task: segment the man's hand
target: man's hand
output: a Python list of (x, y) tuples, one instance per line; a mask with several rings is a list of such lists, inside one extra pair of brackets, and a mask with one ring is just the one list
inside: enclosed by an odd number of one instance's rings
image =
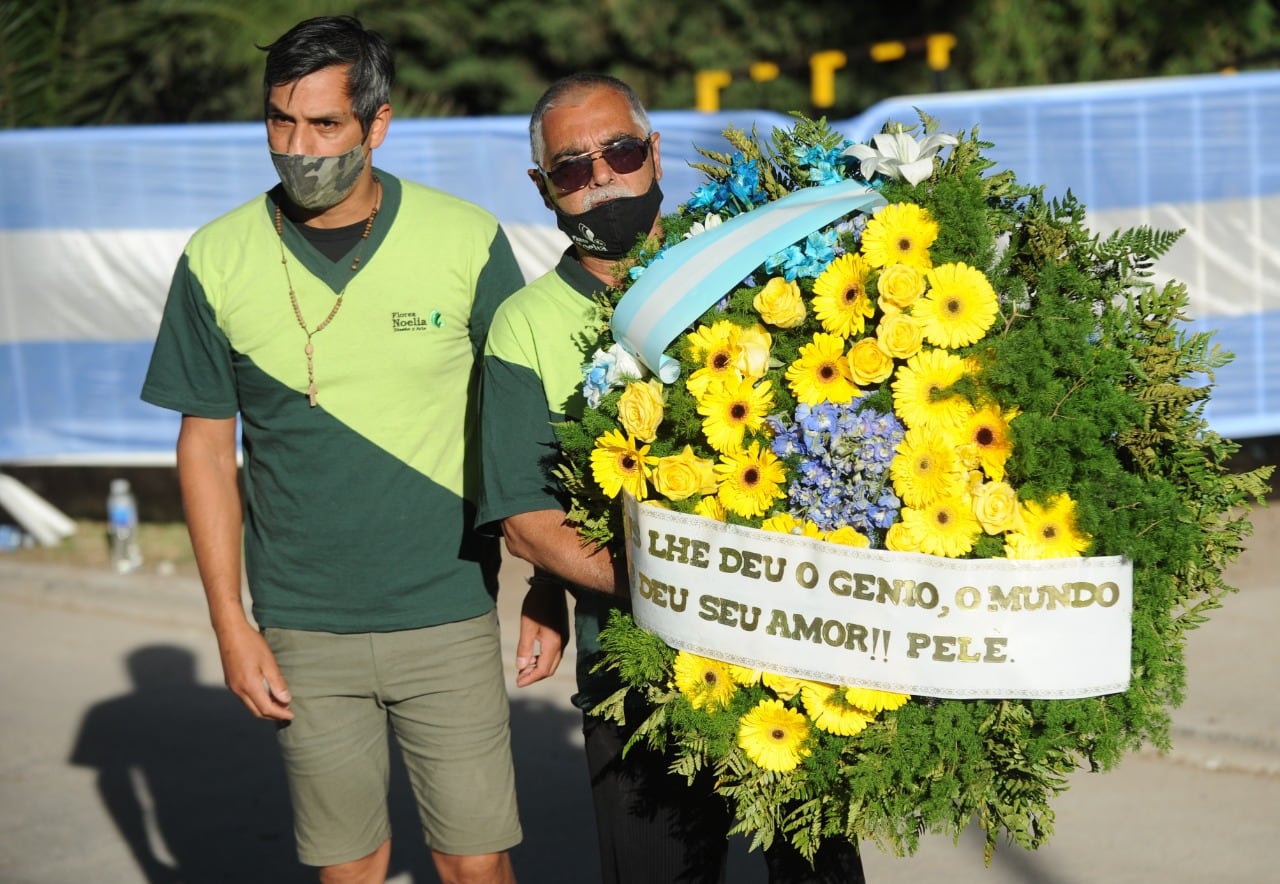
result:
[(558, 584), (534, 578), (523, 600), (516, 656), (517, 687), (524, 687), (553, 675), (561, 661), (568, 634), (568, 615), (565, 589)]
[(289, 706), (291, 696), (272, 652), (261, 634), (246, 623), (243, 629), (238, 629), (230, 636), (219, 636), (219, 648), (226, 684), (256, 717), (278, 721), (289, 721), (295, 717)]

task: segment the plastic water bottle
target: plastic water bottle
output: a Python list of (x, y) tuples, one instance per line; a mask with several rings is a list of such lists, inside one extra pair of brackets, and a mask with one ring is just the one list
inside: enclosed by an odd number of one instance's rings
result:
[(17, 551), (23, 547), (23, 532), (15, 526), (7, 524), (0, 524), (0, 553), (5, 553)]
[(138, 515), (136, 498), (133, 494), (128, 480), (120, 478), (112, 480), (107, 501), (108, 524), (107, 529), (112, 566), (117, 573), (126, 574), (135, 570), (143, 563), (138, 540)]

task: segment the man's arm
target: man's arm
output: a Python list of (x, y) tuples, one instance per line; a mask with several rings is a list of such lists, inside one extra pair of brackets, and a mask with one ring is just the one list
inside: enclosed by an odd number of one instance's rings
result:
[(186, 520), (220, 652), (226, 684), (257, 717), (287, 721), (294, 717), (288, 707), (290, 695), (273, 655), (260, 633), (249, 621), (241, 600), (241, 584), (243, 515), (237, 476), (234, 418), (212, 419), (183, 415), (177, 448), (177, 464)]
[(621, 560), (615, 562), (606, 548), (591, 548), (585, 544), (575, 528), (567, 522), (563, 511), (547, 509), (517, 514), (505, 518), (502, 523), (508, 551), (536, 567), (570, 583), (595, 591), (624, 598), (630, 597), (625, 565)]

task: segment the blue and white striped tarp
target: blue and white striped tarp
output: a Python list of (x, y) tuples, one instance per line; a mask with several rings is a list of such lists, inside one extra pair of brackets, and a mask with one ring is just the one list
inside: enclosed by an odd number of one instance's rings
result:
[[(193, 229), (275, 183), (259, 123), (12, 131), (0, 132), (0, 463), (171, 464), (178, 419), (137, 399), (172, 270)], [(866, 140), (889, 119), (913, 124), (919, 106), (952, 132), (978, 125), (998, 164), (1060, 196), (1069, 188), (1088, 205), (1090, 226), (1101, 232), (1136, 224), (1187, 229), (1187, 234), (1157, 269), (1190, 285), (1195, 323), (1220, 330), (1219, 338), (1238, 358), (1220, 374), (1208, 415), (1217, 430), (1234, 438), (1280, 433), (1280, 357), (1269, 352), (1270, 330), (1280, 327), (1280, 253), (1270, 243), (1280, 209), (1280, 73), (1262, 73), (919, 96), (886, 102), (833, 126), (856, 140)], [(387, 171), (453, 192), (486, 207), (504, 223), (527, 277), (551, 267), (566, 242), (525, 174), (530, 166), (525, 117), (396, 121), (374, 161)], [(720, 133), (730, 124), (749, 131), (789, 126), (788, 116), (754, 110), (707, 114), (656, 111), (651, 118), (662, 136), (665, 206), (670, 210), (701, 183), (694, 146), (728, 151)]]

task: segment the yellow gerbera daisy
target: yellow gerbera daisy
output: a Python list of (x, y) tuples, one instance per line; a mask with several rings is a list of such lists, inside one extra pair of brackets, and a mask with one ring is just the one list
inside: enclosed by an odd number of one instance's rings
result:
[(727, 521), (727, 512), (717, 496), (713, 494), (703, 497), (696, 502), (694, 508), (694, 514), (721, 522)]
[(750, 686), (756, 684), (760, 681), (763, 674), (762, 670), (747, 667), (738, 665), (730, 664), (728, 668), (731, 676), (736, 684), (743, 686)]
[(782, 772), (794, 769), (808, 752), (803, 745), (809, 735), (809, 723), (800, 712), (787, 708), (780, 700), (764, 700), (741, 719), (738, 732), (738, 744), (755, 764), (767, 770)]
[(1020, 527), (1006, 535), (1005, 553), (1008, 558), (1028, 559), (1067, 558), (1081, 556), (1090, 545), (1092, 538), (1078, 529), (1075, 517), (1076, 502), (1066, 494), (1057, 494), (1044, 505), (1030, 500), (1022, 506)]
[(720, 478), (718, 497), (727, 510), (745, 518), (753, 518), (766, 512), (772, 502), (784, 494), (783, 487), (785, 472), (780, 461), (768, 448), (762, 449), (759, 442), (755, 440), (748, 449), (723, 452), (715, 470)]
[(997, 313), (997, 299), (994, 290), (985, 275), (979, 270), (962, 263), (950, 263), (930, 269), (926, 274), (930, 289), (912, 306), (912, 315), (921, 323), (925, 339), (934, 346), (954, 348), (962, 347), (980, 340), (991, 326)]
[(803, 679), (776, 673), (764, 672), (761, 678), (762, 683), (776, 694), (781, 700), (790, 700), (799, 693), (804, 683)]
[(851, 736), (861, 732), (875, 718), (865, 711), (854, 707), (847, 701), (845, 689), (834, 685), (824, 685), (810, 682), (803, 687), (801, 693), (802, 703), (808, 716), (819, 729), (841, 736)]
[(765, 380), (757, 384), (748, 378), (726, 380), (710, 385), (698, 405), (698, 413), (704, 416), (703, 432), (712, 448), (719, 452), (742, 448), (744, 432), (759, 430), (773, 402), (771, 381)]
[(866, 319), (873, 315), (874, 309), (867, 289), (871, 268), (861, 256), (851, 253), (847, 253), (833, 260), (818, 277), (813, 284), (815, 314), (826, 331), (844, 338), (865, 331)]
[(959, 452), (968, 465), (981, 468), (988, 478), (996, 482), (1003, 481), (1006, 463), (1012, 452), (1013, 442), (1010, 433), (1009, 423), (1018, 413), (1017, 409), (1004, 412), (994, 405), (987, 405), (974, 411), (963, 427), (963, 436)]
[(828, 400), (837, 405), (850, 403), (858, 391), (852, 380), (850, 369), (844, 354), (843, 339), (837, 336), (819, 332), (815, 333), (811, 342), (802, 346), (799, 351), (799, 358), (787, 368), (786, 375), (789, 387), (799, 401), (809, 405), (816, 405)]
[(861, 250), (868, 263), (877, 268), (899, 263), (927, 270), (933, 265), (928, 251), (939, 233), (939, 226), (926, 209), (912, 203), (896, 203), (881, 209), (868, 223), (863, 233)]
[(709, 385), (718, 380), (734, 379), (738, 377), (738, 364), (743, 357), (740, 341), (741, 326), (726, 320), (721, 320), (710, 326), (701, 326), (686, 336), (691, 358), (702, 366), (690, 375), (687, 386), (691, 394), (700, 399)]
[(941, 434), (914, 427), (906, 432), (890, 465), (890, 474), (894, 489), (906, 505), (917, 508), (925, 506), (937, 500), (961, 493), (966, 487), (967, 474), (956, 451), (954, 439), (947, 434)]
[(894, 692), (889, 692), (868, 688), (853, 686), (844, 688), (845, 698), (849, 704), (874, 715), (882, 711), (895, 710), (906, 704), (911, 695)]
[(891, 386), (894, 394), (894, 411), (908, 427), (939, 433), (951, 432), (962, 426), (972, 412), (972, 407), (966, 398), (956, 394), (940, 395), (946, 390), (962, 379), (966, 373), (966, 362), (958, 356), (940, 349), (922, 351), (909, 359), (897, 372)]
[(675, 685), (695, 708), (711, 710), (726, 708), (737, 687), (730, 670), (730, 664), (684, 651), (679, 651), (674, 662)]
[(815, 522), (809, 520), (805, 520), (800, 524), (798, 532), (793, 532), (805, 537), (823, 540), (825, 533)]
[(657, 458), (648, 456), (650, 446), (637, 447), (636, 439), (629, 435), (625, 436), (617, 429), (609, 431), (597, 439), (596, 446), (591, 455), (592, 476), (608, 497), (614, 498), (624, 487), (639, 500), (643, 500), (647, 493), (647, 480), (652, 465), (656, 463)]
[(968, 553), (982, 530), (972, 511), (972, 505), (967, 495), (959, 495), (937, 500), (921, 508), (903, 507), (901, 517), (907, 531), (913, 534), (920, 552), (933, 555), (958, 558)]
[(789, 513), (775, 513), (761, 523), (760, 528), (763, 530), (820, 539), (824, 539), (824, 531), (814, 522), (798, 518)]
[(740, 326), (728, 320), (720, 320), (709, 326), (702, 325), (686, 336), (686, 340), (690, 348), (690, 357), (708, 367), (725, 364), (726, 360), (722, 358), (726, 351), (737, 349)]

